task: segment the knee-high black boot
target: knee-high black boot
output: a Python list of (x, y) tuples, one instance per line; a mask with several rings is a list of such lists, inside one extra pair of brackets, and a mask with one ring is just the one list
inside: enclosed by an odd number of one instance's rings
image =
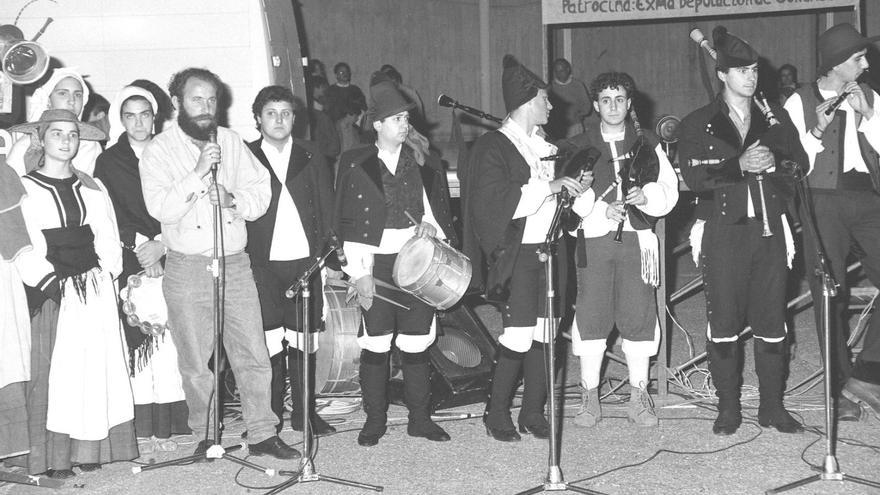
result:
[(431, 420), (430, 413), (430, 401), (431, 393), (429, 357), (427, 351), (416, 353), (409, 353), (401, 351), (400, 353), (402, 364), (405, 400), (409, 413), (407, 432), (410, 436), (427, 438), (432, 441), (447, 441), (451, 438), (442, 428)]
[(500, 345), (495, 362), (493, 376), (490, 388), (486, 411), (484, 417), (484, 423), (488, 434), (497, 440), (504, 441), (517, 441), (521, 439), (514, 426), (510, 416), (510, 407), (514, 391), (518, 381), (524, 358), (526, 353), (520, 353)]
[(531, 349), (524, 355), (523, 374), (524, 387), (522, 405), (518, 420), (520, 433), (531, 433), (537, 438), (545, 439), (549, 437), (549, 424), (544, 414), (544, 408), (547, 398), (547, 374), (545, 356), (545, 347), (549, 345), (533, 340)]
[(786, 367), (788, 359), (787, 342), (779, 342), (769, 343), (757, 338), (754, 342), (755, 358), (755, 368), (759, 381), (759, 388), (760, 400), (758, 416), (759, 424), (764, 427), (773, 426), (779, 431), (785, 433), (796, 433), (803, 430), (802, 425), (789, 414), (784, 407), (783, 401)]
[(271, 392), (271, 408), (278, 418), (278, 422), (276, 426), (276, 433), (280, 433), (283, 426), (284, 398), (284, 376), (282, 367), (284, 356), (283, 352), (269, 358), (272, 369)]
[(730, 435), (736, 432), (742, 422), (740, 398), (740, 388), (741, 374), (739, 369), (740, 353), (740, 345), (738, 341), (717, 343), (709, 341), (707, 345), (708, 362), (712, 380), (716, 388), (716, 395), (718, 399), (718, 415), (713, 425), (713, 433), (720, 435)]
[[(288, 368), (291, 390), (291, 425), (294, 431), (303, 431), (302, 405), (303, 383), (302, 368), (303, 352), (294, 348), (288, 348)], [(315, 386), (316, 353), (310, 353), (309, 360), (309, 382), (308, 415), (310, 422), (310, 428), (312, 432), (318, 435), (333, 433), (337, 431), (316, 413)]]
[(387, 385), (389, 377), (388, 359), (389, 353), (376, 353), (362, 349), (360, 367), (360, 379), (363, 401), (363, 408), (367, 415), (365, 423), (358, 437), (358, 444), (362, 446), (372, 446), (377, 444), (379, 440), (386, 432), (387, 410), (388, 405), (387, 394)]

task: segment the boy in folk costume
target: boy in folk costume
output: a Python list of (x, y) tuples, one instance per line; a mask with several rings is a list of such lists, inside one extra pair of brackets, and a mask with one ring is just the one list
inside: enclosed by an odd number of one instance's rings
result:
[[(580, 358), (582, 399), (575, 423), (582, 426), (593, 426), (602, 419), (599, 397), (600, 374), (609, 333), (617, 326), (623, 340), (622, 347), (627, 361), (631, 394), (628, 410), (628, 420), (640, 426), (656, 426), (658, 422), (648, 391), (650, 358), (658, 352), (660, 337), (655, 292), (660, 280), (659, 249), (658, 237), (651, 231), (658, 218), (669, 213), (678, 201), (678, 179), (655, 136), (644, 133), (633, 119), (628, 121), (635, 84), (627, 73), (611, 72), (599, 75), (590, 85), (593, 105), (601, 121), (568, 141), (580, 147), (591, 145), (601, 151), (601, 157), (595, 162), (593, 186), (573, 202), (573, 211), (583, 220), (575, 233), (578, 237), (576, 253), (578, 288), (576, 317), (572, 332), (573, 353)], [(631, 185), (627, 192), (621, 189), (621, 176), (627, 174), (644, 176), (646, 183)], [(614, 241), (621, 222), (623, 226), (620, 243)]]

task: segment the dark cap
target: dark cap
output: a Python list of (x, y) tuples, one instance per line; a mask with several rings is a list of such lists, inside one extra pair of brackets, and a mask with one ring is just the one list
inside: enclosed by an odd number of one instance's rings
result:
[(863, 49), (880, 38), (880, 36), (875, 36), (868, 38), (861, 35), (851, 24), (843, 23), (834, 26), (820, 35), (818, 41), (818, 60), (819, 64), (818, 71), (819, 75), (825, 75), (834, 67), (845, 61), (855, 53)]
[(716, 65), (720, 68), (725, 70), (731, 68), (749, 66), (758, 62), (758, 52), (753, 49), (750, 45), (740, 38), (729, 33), (725, 27), (719, 25), (714, 28), (713, 33), (713, 40), (714, 48), (717, 52)]
[(549, 86), (545, 82), (532, 72), (520, 64), (514, 56), (508, 54), (504, 56), (503, 61), (502, 90), (506, 112), (509, 113), (529, 101), (537, 95), (539, 89), (545, 89)]
[(387, 117), (415, 108), (416, 104), (408, 100), (398, 88), (397, 84), (386, 74), (380, 71), (373, 73), (370, 83), (370, 106), (369, 111), (371, 120), (375, 122), (380, 121)]

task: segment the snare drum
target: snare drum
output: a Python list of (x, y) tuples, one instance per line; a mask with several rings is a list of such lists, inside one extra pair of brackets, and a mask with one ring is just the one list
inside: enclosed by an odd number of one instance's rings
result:
[(168, 314), (162, 288), (162, 276), (152, 278), (146, 277), (142, 272), (138, 274), (129, 276), (127, 286), (120, 290), (119, 296), (123, 301), (122, 308), (127, 317), (127, 323), (133, 327), (139, 327), (143, 334), (157, 336), (162, 335), (168, 327), (167, 322)]
[(459, 301), (469, 286), (472, 274), (472, 264), (467, 256), (434, 237), (412, 237), (403, 247), (398, 255), (393, 268), (393, 279), (398, 286), (427, 304), (441, 310), (446, 310)]
[(346, 288), (333, 286), (329, 279), (324, 289), (325, 302), (325, 330), (318, 335), (319, 349), (317, 353), (315, 376), (315, 393), (319, 395), (356, 395), (360, 393), (359, 369), (360, 348), (357, 342), (358, 333), (362, 323), (361, 311), (356, 298), (348, 302)]

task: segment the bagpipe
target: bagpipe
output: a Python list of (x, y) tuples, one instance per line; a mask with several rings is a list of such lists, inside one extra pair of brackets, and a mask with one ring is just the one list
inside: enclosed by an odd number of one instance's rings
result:
[[(639, 122), (635, 109), (631, 107), (630, 116), (637, 136), (635, 141), (628, 152), (612, 159), (620, 162), (618, 177), (621, 193), (619, 200), (625, 201), (631, 187), (641, 187), (650, 182), (655, 182), (659, 174), (659, 159), (646, 138)], [(624, 201), (623, 206), (625, 215), (633, 214), (639, 217), (646, 223), (651, 224), (650, 220), (646, 214), (637, 208), (631, 208)], [(614, 240), (617, 244), (622, 242), (622, 234), (625, 221), (625, 217), (618, 225)]]

